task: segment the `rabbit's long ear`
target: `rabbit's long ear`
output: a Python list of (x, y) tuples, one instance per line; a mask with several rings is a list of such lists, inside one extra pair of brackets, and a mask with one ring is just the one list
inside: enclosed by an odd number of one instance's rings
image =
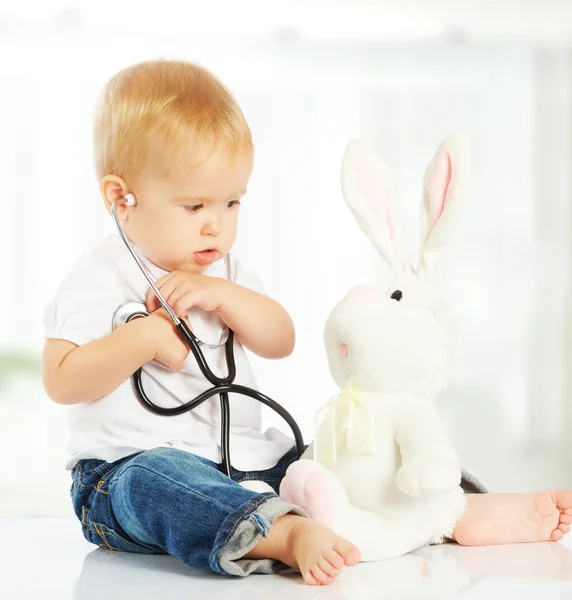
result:
[(347, 146), (342, 162), (341, 183), (344, 197), (358, 224), (385, 260), (396, 272), (411, 269), (409, 261), (403, 250), (401, 233), (394, 205), (394, 183), (390, 168), (367, 144), (360, 140), (353, 140)]
[(467, 189), (470, 167), (470, 156), (468, 140), (460, 134), (452, 134), (441, 143), (432, 161), (428, 166), (424, 178), (420, 217), (421, 235), (421, 254), (419, 264), (416, 271), (419, 276), (424, 276), (429, 268), (435, 264), (449, 239), (453, 228), (456, 224), (466, 201)]

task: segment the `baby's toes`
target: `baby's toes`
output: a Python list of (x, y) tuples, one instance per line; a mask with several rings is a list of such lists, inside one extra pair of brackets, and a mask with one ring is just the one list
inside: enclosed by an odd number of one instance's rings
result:
[(301, 571), (304, 580), (307, 584), (317, 586), (321, 585), (321, 582), (313, 575), (311, 570), (307, 570), (309, 571)]
[(560, 523), (564, 524), (568, 524), (568, 525), (572, 524), (572, 515), (568, 515), (563, 513), (563, 514), (560, 515)]
[(559, 541), (563, 538), (564, 534), (558, 527), (557, 529), (556, 529), (552, 532), (550, 540), (553, 541)]
[(555, 490), (552, 495), (556, 501), (555, 503), (560, 510), (565, 514), (572, 515), (572, 490)]
[(567, 534), (570, 532), (570, 525), (561, 523), (558, 527), (558, 528), (562, 533), (566, 535)]
[[(318, 566), (324, 573), (332, 578), (336, 577), (340, 572), (340, 568), (336, 568), (328, 561), (323, 557), (318, 560)], [(342, 562), (343, 565), (343, 559)]]
[(354, 546), (351, 551), (349, 556), (346, 559), (345, 565), (349, 566), (353, 566), (359, 563), (361, 556), (361, 554), (358, 549)]
[(317, 565), (311, 569), (311, 573), (315, 579), (320, 583), (318, 584), (326, 585), (330, 583), (333, 579), (333, 577), (329, 575), (325, 572)]
[(347, 566), (353, 566), (359, 562), (361, 556), (357, 548), (352, 544), (343, 538), (339, 538), (334, 545), (334, 549), (337, 553), (341, 555), (344, 560), (344, 564)]
[(324, 553), (324, 557), (335, 569), (340, 570), (344, 565), (344, 559), (339, 553), (332, 549), (329, 549)]

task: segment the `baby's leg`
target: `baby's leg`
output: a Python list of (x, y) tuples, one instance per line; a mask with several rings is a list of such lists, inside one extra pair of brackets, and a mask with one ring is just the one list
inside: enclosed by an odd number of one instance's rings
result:
[[(314, 526), (301, 508), (286, 502), (273, 493), (258, 494), (241, 486), (216, 469), (192, 454), (169, 448), (157, 448), (138, 455), (120, 467), (100, 488), (100, 492), (108, 495), (113, 514), (123, 531), (136, 543), (152, 548), (159, 548), (191, 566), (224, 574), (243, 576), (253, 573), (276, 573), (299, 565), (299, 558), (306, 555), (309, 547), (326, 552), (329, 548), (348, 558), (354, 546), (334, 535), (326, 527)], [(317, 566), (322, 555), (313, 557)]]
[(122, 529), (134, 542), (153, 548), (159, 548), (190, 566), (223, 574), (243, 576), (253, 572), (269, 573), (278, 572), (287, 568), (276, 560), (248, 560), (243, 558), (268, 531), (277, 518), (291, 512), (300, 515), (306, 514), (298, 507), (288, 504), (272, 493), (258, 494), (241, 486), (219, 471), (214, 463), (206, 462), (190, 453), (170, 448), (155, 448), (138, 455), (124, 464), (105, 482), (100, 491), (108, 494), (110, 509)]
[(558, 541), (569, 531), (572, 520), (572, 491), (556, 490), (557, 491), (523, 494), (497, 494), (467, 495), (467, 509), (455, 528), (453, 539), (460, 544), (471, 546), (528, 542)]

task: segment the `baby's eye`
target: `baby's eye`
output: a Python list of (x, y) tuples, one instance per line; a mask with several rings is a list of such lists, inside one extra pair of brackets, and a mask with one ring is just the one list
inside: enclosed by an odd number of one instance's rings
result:
[(232, 208), (240, 205), (240, 200), (232, 200), (228, 202), (227, 205), (228, 208)]
[(185, 211), (192, 213), (197, 213), (203, 206), (203, 204), (198, 204), (194, 205), (184, 206)]

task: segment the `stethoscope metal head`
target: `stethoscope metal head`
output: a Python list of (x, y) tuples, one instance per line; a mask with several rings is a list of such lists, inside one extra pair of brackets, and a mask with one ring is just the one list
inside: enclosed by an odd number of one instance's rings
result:
[(112, 330), (114, 331), (131, 320), (141, 317), (147, 317), (149, 314), (144, 303), (137, 301), (128, 301), (117, 308), (112, 317)]

